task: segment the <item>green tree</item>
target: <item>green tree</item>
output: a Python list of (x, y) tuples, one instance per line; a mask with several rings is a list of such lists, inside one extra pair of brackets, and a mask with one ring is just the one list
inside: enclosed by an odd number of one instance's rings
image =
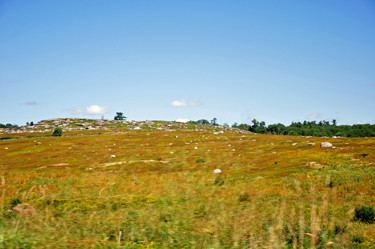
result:
[(52, 136), (62, 136), (63, 132), (62, 128), (56, 127), (58, 128), (55, 128), (53, 133)]
[(115, 115), (114, 120), (126, 120), (127, 117), (123, 116), (123, 113), (121, 112), (116, 112), (116, 117)]

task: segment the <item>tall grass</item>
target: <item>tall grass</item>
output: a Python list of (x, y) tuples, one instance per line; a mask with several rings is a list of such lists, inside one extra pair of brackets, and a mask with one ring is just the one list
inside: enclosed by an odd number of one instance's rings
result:
[[(167, 136), (165, 132), (112, 135), (93, 136), (90, 140), (83, 137), (63, 137), (59, 140), (44, 140), (41, 146), (29, 141), (6, 141), (11, 151), (0, 155), (3, 164), (1, 190), (0, 247), (5, 248), (374, 248), (375, 229), (372, 225), (353, 220), (355, 208), (362, 205), (374, 205), (375, 170), (371, 164), (374, 146), (364, 147), (369, 156), (359, 161), (352, 161), (347, 156), (339, 158), (340, 153), (358, 153), (344, 150), (324, 150), (317, 148), (300, 147), (293, 147), (281, 136), (259, 136), (226, 133), (220, 140), (207, 132), (176, 132)], [(323, 160), (327, 162), (326, 167), (317, 169), (304, 165), (313, 159), (319, 163)], [(25, 155), (26, 168), (18, 159), (21, 150), (28, 151)], [(60, 163), (64, 158), (70, 166), (49, 166)], [(48, 167), (36, 170), (39, 159)], [(211, 172), (218, 167), (224, 172), (218, 175)], [(102, 165), (110, 162), (122, 162), (107, 167)], [(49, 147), (48, 143), (55, 143), (54, 151)], [(112, 154), (116, 154), (115, 158), (108, 158)], [(12, 151), (12, 146), (20, 147)], [(26, 158), (34, 158), (29, 163)], [(298, 142), (303, 138), (294, 138)], [(27, 211), (31, 207), (35, 212)], [(43, 154), (38, 154), (39, 147)]]

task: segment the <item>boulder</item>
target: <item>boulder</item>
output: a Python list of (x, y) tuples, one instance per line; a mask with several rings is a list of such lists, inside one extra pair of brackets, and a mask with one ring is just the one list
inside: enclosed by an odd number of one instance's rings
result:
[(322, 142), (320, 146), (321, 147), (332, 147), (332, 144), (328, 142)]

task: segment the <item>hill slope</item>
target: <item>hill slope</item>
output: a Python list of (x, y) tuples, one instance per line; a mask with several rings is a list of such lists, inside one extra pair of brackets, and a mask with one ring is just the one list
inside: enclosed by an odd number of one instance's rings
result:
[[(287, 246), (346, 248), (358, 246), (371, 246), (375, 233), (374, 226), (354, 220), (354, 208), (364, 205), (374, 206), (375, 159), (373, 138), (324, 138), (292, 136), (258, 135), (237, 130), (208, 125), (194, 125), (160, 121), (130, 122), (116, 121), (103, 124), (97, 129), (84, 127), (96, 127), (95, 120), (76, 120), (65, 123), (65, 119), (42, 121), (43, 126), (63, 126), (64, 137), (45, 137), (43, 132), (29, 134), (27, 130), (11, 134), (20, 139), (0, 140), (0, 165), (2, 172), (2, 222), (0, 228), (3, 235), (1, 242), (3, 247), (85, 247), (158, 248), (255, 248)], [(334, 147), (324, 148), (319, 146), (321, 142), (331, 142)], [(222, 173), (214, 174), (213, 169), (220, 169)], [(9, 132), (0, 135), (0, 137), (8, 136)]]

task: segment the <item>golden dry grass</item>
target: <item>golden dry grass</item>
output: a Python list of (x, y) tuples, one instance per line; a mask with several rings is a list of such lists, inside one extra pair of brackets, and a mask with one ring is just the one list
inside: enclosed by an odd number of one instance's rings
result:
[[(169, 131), (146, 129), (137, 131), (119, 127), (116, 130), (64, 132), (64, 137), (47, 137), (25, 138), (26, 134), (16, 134), (22, 139), (0, 140), (0, 164), (2, 180), (0, 245), (4, 248), (248, 248), (374, 248), (375, 225), (361, 223), (353, 220), (353, 210), (360, 205), (374, 205), (375, 197), (375, 140), (371, 138), (328, 138), (243, 134), (235, 130), (214, 135), (212, 129), (202, 128), (197, 131), (177, 128)], [(24, 215), (13, 210), (19, 203), (28, 203), (37, 211), (36, 215)], [(319, 143), (330, 141), (337, 148), (320, 148)], [(222, 170), (222, 174), (213, 174), (213, 170), (218, 168)], [(355, 236), (362, 239), (357, 243), (352, 243)]]

